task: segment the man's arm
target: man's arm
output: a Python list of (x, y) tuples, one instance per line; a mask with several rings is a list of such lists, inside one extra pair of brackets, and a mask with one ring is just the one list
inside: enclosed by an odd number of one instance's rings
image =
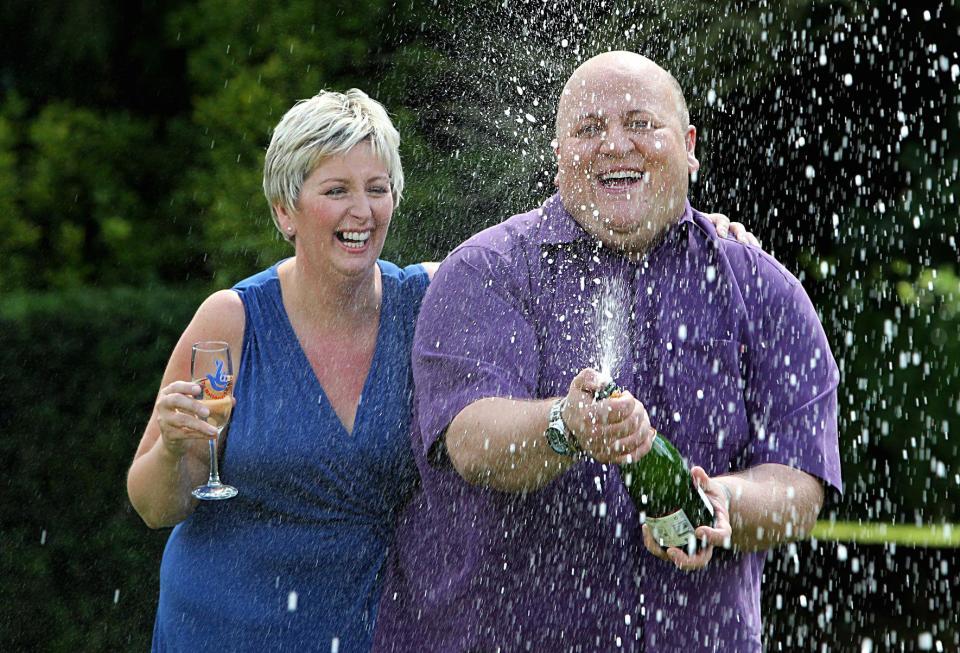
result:
[(756, 551), (807, 537), (813, 529), (824, 501), (824, 490), (821, 481), (810, 474), (781, 464), (767, 463), (730, 475), (714, 477), (713, 482), (724, 486), (729, 493), (729, 517), (732, 529), (731, 546), (737, 551)]
[(448, 428), (445, 437), (446, 448), (453, 467), (470, 484), (488, 486), (499, 491), (514, 492), (539, 489), (570, 468), (576, 460), (572, 457), (559, 455), (551, 449), (543, 435), (547, 425), (548, 412), (554, 400), (524, 401), (500, 398), (486, 398), (469, 405), (456, 416)]
[[(458, 473), (471, 484), (487, 486), (500, 491), (515, 492), (535, 490), (547, 484), (572, 466), (576, 458), (555, 453), (544, 436), (550, 409), (556, 399), (525, 401), (494, 397), (479, 400), (464, 408), (451, 422), (446, 432), (445, 441), (448, 455)], [(584, 454), (604, 463), (619, 463), (638, 458), (649, 451), (655, 433), (643, 405), (628, 393), (598, 402), (593, 399), (593, 394), (603, 386), (603, 380), (595, 371), (587, 369), (580, 372), (571, 383), (562, 417)]]
[(711, 478), (698, 466), (690, 471), (717, 509), (716, 528), (700, 527), (696, 533), (711, 545), (691, 557), (678, 549), (665, 552), (645, 533), (645, 545), (654, 554), (670, 560), (685, 569), (696, 569), (708, 563), (714, 546), (730, 547), (740, 551), (755, 551), (809, 536), (823, 505), (826, 484), (842, 492), (837, 429), (837, 389), (840, 374), (813, 306), (796, 279), (763, 253), (752, 250), (727, 250), (749, 259), (739, 262), (744, 270), (758, 269), (757, 282), (745, 275), (740, 281), (753, 331), (744, 396), (752, 433), (745, 451), (744, 470)]

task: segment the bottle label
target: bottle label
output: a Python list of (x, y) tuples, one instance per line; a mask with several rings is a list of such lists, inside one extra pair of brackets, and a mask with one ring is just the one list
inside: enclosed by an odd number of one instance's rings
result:
[(665, 516), (654, 518), (648, 516), (645, 522), (650, 529), (655, 541), (663, 548), (672, 547), (687, 548), (696, 537), (692, 524), (682, 509)]

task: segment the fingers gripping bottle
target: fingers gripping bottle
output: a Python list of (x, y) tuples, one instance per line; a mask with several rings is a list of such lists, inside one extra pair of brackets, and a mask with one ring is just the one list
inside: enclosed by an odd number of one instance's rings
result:
[[(663, 547), (677, 547), (693, 550), (698, 544), (694, 532), (700, 525), (715, 526), (714, 506), (700, 488), (695, 485), (686, 462), (669, 440), (661, 433), (656, 433), (651, 450), (637, 461), (620, 465), (621, 477), (638, 512), (645, 514), (645, 520), (655, 540)], [(594, 395), (597, 401), (621, 395), (622, 389), (612, 380)]]

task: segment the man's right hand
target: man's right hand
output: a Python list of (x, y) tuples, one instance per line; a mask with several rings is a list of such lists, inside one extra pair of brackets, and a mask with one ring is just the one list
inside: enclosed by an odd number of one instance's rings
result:
[(610, 464), (622, 464), (636, 460), (649, 452), (656, 432), (650, 424), (649, 417), (642, 403), (625, 390), (620, 396), (597, 401), (593, 397), (609, 380), (593, 369), (585, 368), (571, 382), (563, 415), (564, 422), (584, 452), (599, 462)]

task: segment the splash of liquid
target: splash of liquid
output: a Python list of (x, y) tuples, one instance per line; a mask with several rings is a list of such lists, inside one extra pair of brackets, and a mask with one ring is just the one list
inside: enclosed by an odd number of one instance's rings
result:
[(621, 278), (604, 278), (600, 286), (600, 291), (594, 301), (595, 317), (594, 322), (597, 326), (598, 334), (598, 344), (597, 361), (598, 369), (604, 376), (613, 379), (624, 361), (627, 347), (630, 341), (629, 332), (630, 302), (626, 283)]

